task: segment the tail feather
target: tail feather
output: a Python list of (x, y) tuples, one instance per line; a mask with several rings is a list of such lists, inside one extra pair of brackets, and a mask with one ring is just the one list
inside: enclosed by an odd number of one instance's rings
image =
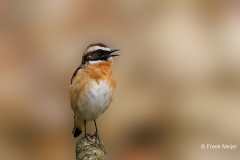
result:
[[(75, 138), (79, 136), (82, 132), (82, 130), (78, 128), (76, 124), (78, 123), (75, 121), (79, 120), (77, 119), (78, 118), (74, 116), (74, 127), (72, 131), (72, 136)], [(78, 122), (79, 122), (80, 121), (78, 121)]]
[(75, 138), (79, 136), (82, 132), (82, 130), (81, 130), (75, 126), (74, 127), (72, 132), (72, 136)]
[(73, 128), (72, 134), (74, 138), (78, 137), (82, 132), (82, 130), (81, 130), (75, 126)]

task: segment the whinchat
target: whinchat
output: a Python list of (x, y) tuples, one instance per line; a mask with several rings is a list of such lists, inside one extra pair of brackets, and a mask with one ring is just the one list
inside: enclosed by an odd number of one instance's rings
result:
[(95, 126), (96, 130), (95, 134), (100, 141), (97, 128), (96, 121), (97, 117), (98, 118), (106, 111), (113, 100), (114, 96), (114, 91), (116, 86), (116, 82), (113, 78), (111, 68), (110, 68), (113, 63), (113, 57), (120, 55), (115, 54), (111, 54), (120, 49), (111, 49), (105, 45), (101, 43), (95, 43), (88, 46), (83, 54), (82, 59), (81, 65), (77, 68), (73, 75), (71, 79), (71, 84), (69, 88), (71, 107), (74, 113), (74, 127), (72, 133), (73, 137), (76, 137), (80, 135), (84, 126), (85, 130), (85, 136), (87, 139), (86, 128), (86, 124), (90, 121), (94, 121)]

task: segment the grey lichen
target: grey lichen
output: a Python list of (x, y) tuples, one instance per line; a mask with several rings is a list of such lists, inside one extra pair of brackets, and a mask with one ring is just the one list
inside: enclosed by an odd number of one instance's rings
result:
[(79, 160), (107, 160), (105, 147), (104, 147), (103, 143), (99, 141), (96, 137), (88, 134), (88, 136), (87, 134), (88, 140), (86, 137), (82, 137), (76, 144), (76, 159)]

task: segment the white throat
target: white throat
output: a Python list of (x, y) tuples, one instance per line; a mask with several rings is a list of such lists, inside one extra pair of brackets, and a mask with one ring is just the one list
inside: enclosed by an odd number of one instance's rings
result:
[[(89, 64), (93, 64), (101, 62), (104, 62), (104, 60), (97, 60), (95, 61), (91, 60), (90, 59)], [(113, 59), (114, 58), (110, 57), (107, 59), (107, 61), (111, 61), (113, 65)]]
[(93, 64), (97, 63), (102, 62), (102, 60), (98, 60), (96, 61), (89, 61), (89, 64)]

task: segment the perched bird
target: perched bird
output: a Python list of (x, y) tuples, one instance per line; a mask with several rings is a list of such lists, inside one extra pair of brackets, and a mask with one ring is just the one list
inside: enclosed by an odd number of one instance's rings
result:
[(85, 130), (85, 137), (88, 138), (86, 132), (86, 124), (90, 121), (94, 121), (96, 130), (95, 134), (100, 142), (96, 123), (96, 119), (98, 118), (106, 111), (113, 100), (116, 83), (112, 75), (111, 66), (113, 63), (113, 57), (120, 56), (116, 54), (112, 54), (119, 49), (111, 49), (105, 45), (101, 43), (96, 43), (88, 46), (83, 54), (82, 58), (82, 62), (80, 66), (76, 70), (73, 75), (71, 79), (71, 84), (69, 88), (71, 107), (74, 113), (74, 127), (72, 133), (73, 137), (76, 137), (80, 135), (84, 126)]

